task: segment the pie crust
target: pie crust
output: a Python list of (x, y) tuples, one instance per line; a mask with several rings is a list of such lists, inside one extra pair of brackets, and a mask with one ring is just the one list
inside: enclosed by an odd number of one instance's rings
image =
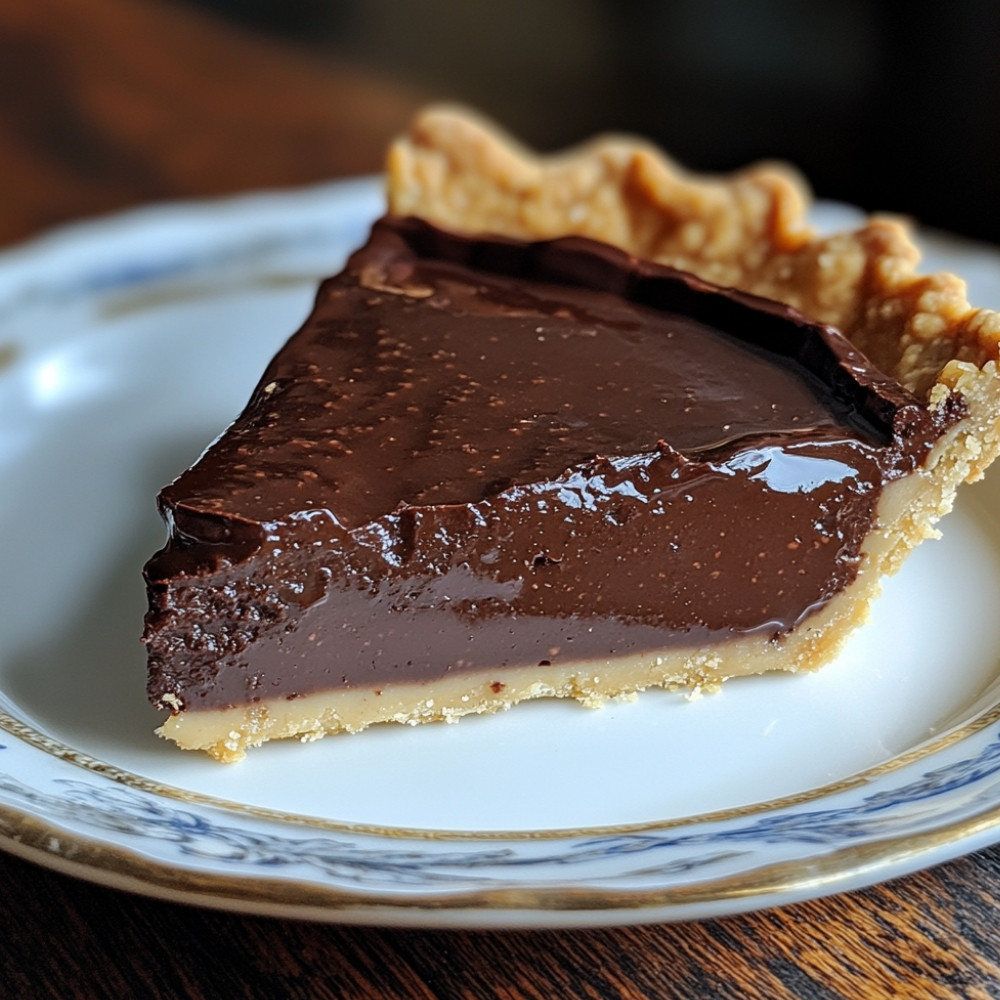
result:
[(884, 574), (894, 573), (916, 543), (936, 535), (935, 522), (951, 508), (959, 484), (979, 479), (1000, 450), (1000, 380), (997, 369), (1000, 314), (968, 306), (963, 281), (951, 274), (917, 275), (918, 252), (904, 223), (879, 217), (851, 232), (819, 237), (807, 225), (809, 196), (801, 180), (788, 168), (765, 164), (722, 179), (687, 175), (655, 148), (632, 138), (604, 138), (567, 153), (542, 158), (523, 149), (491, 125), (460, 109), (434, 108), (424, 112), (390, 150), (387, 169), (389, 209), (396, 216), (417, 216), (447, 231), (538, 240), (576, 234), (609, 243), (637, 257), (689, 271), (704, 279), (789, 304), (811, 319), (838, 327), (860, 350), (935, 411), (961, 396), (965, 415), (940, 437), (922, 468), (884, 487), (856, 580), (780, 642), (755, 634), (722, 645), (548, 666), (543, 675), (528, 667), (450, 676), (440, 682), (273, 699), (222, 710), (174, 712), (160, 731), (183, 747), (204, 750), (221, 760), (239, 760), (247, 747), (292, 735), (308, 741), (336, 731), (357, 731), (376, 722), (454, 721), (463, 714), (496, 711), (525, 699), (546, 696), (573, 697), (590, 706), (655, 685), (713, 687), (729, 677), (770, 671), (815, 669), (830, 660), (854, 627), (864, 620)]

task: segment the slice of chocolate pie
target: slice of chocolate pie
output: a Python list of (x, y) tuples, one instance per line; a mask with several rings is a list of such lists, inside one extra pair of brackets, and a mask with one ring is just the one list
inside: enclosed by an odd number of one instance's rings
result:
[[(968, 309), (953, 278), (912, 276), (912, 252), (894, 223), (874, 223), (859, 233), (818, 242), (796, 228), (794, 187), (779, 174), (755, 173), (725, 183), (683, 180), (656, 154), (634, 144), (608, 143), (553, 161), (534, 160), (465, 115), (436, 111), (420, 120), (390, 157), (390, 215), (336, 277), (321, 285), (313, 315), (270, 364), (242, 415), (199, 461), (159, 495), (169, 541), (147, 566), (149, 697), (172, 713), (161, 732), (179, 744), (229, 761), (267, 739), (360, 730), (375, 722), (450, 720), (543, 696), (572, 696), (590, 705), (652, 685), (715, 684), (730, 676), (818, 667), (863, 617), (880, 581), (948, 508), (960, 481), (978, 476), (998, 450), (997, 316)], [(741, 292), (709, 283), (716, 273)]]

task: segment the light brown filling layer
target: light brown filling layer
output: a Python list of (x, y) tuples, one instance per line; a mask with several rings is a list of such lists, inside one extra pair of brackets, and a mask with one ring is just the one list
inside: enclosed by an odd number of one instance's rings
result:
[(887, 486), (878, 504), (878, 527), (864, 543), (862, 566), (855, 581), (803, 625), (777, 643), (764, 636), (752, 636), (687, 650), (675, 649), (613, 659), (571, 662), (547, 667), (525, 667), (447, 676), (438, 681), (313, 694), (292, 700), (279, 698), (220, 711), (186, 711), (170, 717), (158, 732), (183, 748), (203, 750), (223, 762), (240, 760), (247, 749), (273, 739), (297, 737), (307, 742), (337, 732), (358, 732), (373, 724), (387, 722), (415, 724), (431, 721), (456, 721), (463, 715), (495, 712), (525, 700), (546, 697), (574, 698), (591, 708), (649, 687), (678, 686), (711, 689), (726, 679), (775, 671), (806, 671), (818, 668), (834, 656), (853, 629), (866, 619), (872, 601), (879, 595), (881, 576), (897, 571), (908, 552), (922, 540), (935, 535), (934, 522), (951, 508), (959, 483), (978, 479), (1000, 449), (1000, 433), (992, 416), (1000, 407), (1000, 382), (982, 380), (974, 367), (953, 363), (948, 372), (953, 387), (966, 392), (971, 414), (940, 441), (922, 470)]

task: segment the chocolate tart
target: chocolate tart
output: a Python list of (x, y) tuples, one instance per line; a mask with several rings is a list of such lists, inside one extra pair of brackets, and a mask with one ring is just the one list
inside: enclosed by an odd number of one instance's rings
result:
[(631, 141), (605, 140), (566, 156), (539, 160), (465, 114), (444, 110), (425, 114), (389, 155), (390, 209), (342, 273), (321, 285), (313, 314), (269, 365), (241, 416), (201, 459), (159, 495), (169, 540), (147, 565), (149, 698), (170, 713), (161, 734), (227, 761), (268, 739), (360, 730), (376, 722), (448, 721), (543, 696), (573, 697), (591, 706), (655, 685), (710, 686), (737, 675), (815, 668), (830, 659), (878, 592), (879, 582), (948, 510), (959, 482), (978, 477), (1000, 449), (996, 314), (969, 309), (957, 278), (913, 275), (915, 253), (898, 223), (880, 220), (846, 235), (817, 240), (802, 225), (803, 194), (792, 176), (769, 168), (718, 181), (685, 178), (658, 153)]

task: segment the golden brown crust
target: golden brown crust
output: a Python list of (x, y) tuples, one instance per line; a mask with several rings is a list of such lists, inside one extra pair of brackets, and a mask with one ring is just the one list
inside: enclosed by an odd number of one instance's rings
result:
[(970, 308), (961, 279), (949, 274), (916, 275), (919, 253), (902, 223), (878, 217), (855, 231), (818, 238), (805, 221), (810, 196), (803, 182), (787, 167), (763, 164), (721, 179), (687, 175), (658, 150), (636, 139), (606, 137), (564, 154), (544, 157), (531, 154), (483, 120), (454, 108), (433, 108), (423, 112), (390, 151), (388, 163), (388, 204), (393, 213), (419, 215), (445, 228), (538, 239), (577, 233), (614, 244), (638, 256), (685, 269), (705, 278), (791, 304), (810, 317), (837, 326), (881, 368), (926, 399), (947, 362), (958, 359), (980, 368), (998, 356), (1000, 314)]
[(356, 731), (376, 722), (453, 721), (463, 714), (495, 711), (535, 696), (573, 697), (589, 705), (655, 685), (713, 686), (732, 676), (775, 670), (810, 670), (830, 660), (852, 629), (863, 620), (885, 574), (894, 572), (914, 545), (934, 534), (934, 523), (950, 509), (960, 482), (979, 478), (1000, 451), (1000, 378), (997, 371), (1000, 314), (969, 307), (963, 281), (950, 274), (917, 275), (919, 254), (902, 223), (878, 218), (852, 232), (818, 238), (805, 223), (809, 199), (805, 186), (789, 168), (762, 165), (724, 179), (688, 176), (655, 148), (633, 139), (605, 138), (563, 155), (538, 158), (475, 117), (452, 109), (431, 109), (392, 147), (388, 167), (389, 207), (395, 214), (418, 215), (447, 229), (541, 240), (574, 233), (612, 243), (640, 257), (674, 265), (716, 282), (789, 303), (810, 317), (838, 326), (873, 360), (935, 408), (954, 392), (965, 398), (966, 416), (939, 441), (922, 469), (886, 487), (879, 502), (877, 526), (865, 543), (862, 567), (855, 582), (779, 643), (750, 636), (717, 646), (539, 669), (505, 671), (501, 677), (457, 674), (436, 685), (414, 685), (264, 703), (217, 712), (185, 712), (170, 717), (160, 732), (186, 748), (204, 750), (221, 760), (239, 760), (247, 748), (275, 738), (315, 739), (330, 732)]

